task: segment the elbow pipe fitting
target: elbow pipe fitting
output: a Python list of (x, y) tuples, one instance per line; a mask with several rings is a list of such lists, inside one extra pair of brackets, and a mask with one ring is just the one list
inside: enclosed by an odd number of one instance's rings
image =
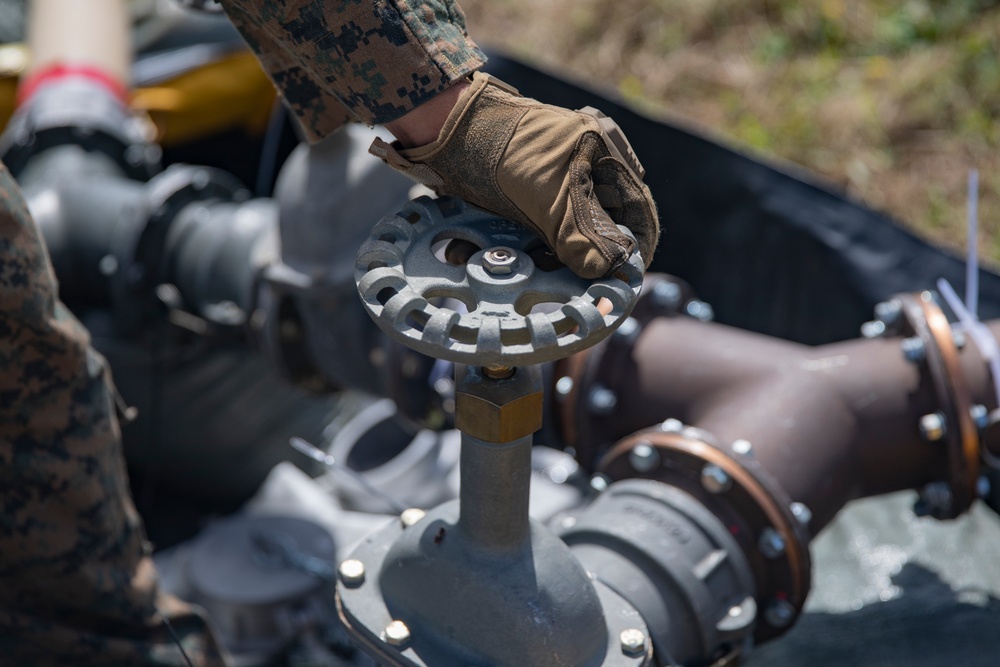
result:
[[(994, 409), (996, 400), (984, 359), (971, 345), (962, 347), (930, 294), (904, 295), (879, 308), (887, 318), (877, 336), (813, 348), (673, 314), (684, 312), (676, 306), (665, 312), (648, 288), (629, 332), (560, 365), (555, 374), (557, 409), (568, 446), (576, 448), (582, 463), (614, 479), (649, 477), (689, 492), (731, 529), (753, 570), (763, 619), (754, 634), (758, 642), (776, 636), (789, 627), (805, 600), (809, 585), (808, 542), (849, 499), (907, 489), (922, 490), (917, 509), (944, 519), (963, 513), (977, 496), (980, 438), (972, 415)], [(651, 287), (667, 278), (651, 277)], [(603, 407), (613, 403), (613, 415)]]
[(729, 528), (694, 497), (681, 490), (650, 480), (635, 479), (614, 483), (589, 506), (576, 516), (566, 516), (554, 523), (557, 535), (568, 544), (573, 555), (590, 574), (635, 606), (648, 627), (657, 665), (730, 664), (748, 652), (758, 615), (753, 574)]

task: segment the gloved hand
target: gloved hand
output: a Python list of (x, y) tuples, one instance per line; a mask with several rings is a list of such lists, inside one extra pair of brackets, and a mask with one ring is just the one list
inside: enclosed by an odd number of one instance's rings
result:
[(540, 234), (561, 261), (583, 278), (602, 278), (626, 261), (633, 248), (634, 242), (617, 228), (618, 223), (634, 233), (647, 268), (658, 240), (659, 226), (655, 205), (646, 186), (641, 182), (642, 169), (617, 126), (597, 110), (571, 111), (519, 96), (514, 90), (484, 74), (477, 72), (446, 120), (436, 141), (410, 150), (376, 139), (369, 151), (394, 168), (433, 189), (438, 195), (453, 195), (522, 224)]

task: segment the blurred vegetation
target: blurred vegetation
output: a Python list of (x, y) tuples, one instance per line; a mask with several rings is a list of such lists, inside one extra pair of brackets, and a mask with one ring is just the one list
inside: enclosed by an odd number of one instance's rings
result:
[(638, 109), (708, 133), (734, 147), (771, 159), (789, 160), (823, 175), (850, 195), (884, 211), (939, 243), (960, 251), (965, 242), (965, 197), (968, 169), (980, 169), (980, 246), (985, 256), (1000, 258), (1000, 0), (625, 0), (462, 0), (473, 37), (581, 82), (613, 87)]

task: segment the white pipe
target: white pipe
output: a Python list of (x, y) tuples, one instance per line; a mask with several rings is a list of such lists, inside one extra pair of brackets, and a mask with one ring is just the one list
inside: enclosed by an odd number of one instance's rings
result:
[(127, 87), (129, 83), (132, 56), (130, 12), (126, 0), (32, 0), (29, 4), (27, 38), (31, 59), (27, 76), (54, 66), (64, 65), (93, 67), (114, 78)]

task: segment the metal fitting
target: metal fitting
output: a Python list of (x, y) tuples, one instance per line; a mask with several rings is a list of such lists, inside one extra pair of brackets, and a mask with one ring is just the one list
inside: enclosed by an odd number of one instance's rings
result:
[(768, 559), (776, 559), (780, 557), (785, 553), (787, 545), (783, 536), (771, 526), (763, 530), (758, 541), (758, 549), (763, 556)]
[(901, 349), (905, 358), (912, 363), (918, 363), (923, 361), (926, 356), (926, 349), (924, 341), (918, 337), (905, 338), (901, 343)]
[(685, 312), (690, 316), (701, 321), (706, 322), (714, 320), (714, 310), (710, 304), (700, 300), (692, 300), (687, 303), (685, 307)]
[[(541, 428), (543, 416), (543, 391), (534, 391), (524, 394), (514, 390), (515, 384), (488, 381), (479, 388), (486, 387), (491, 390), (484, 395), (473, 393), (475, 386), (463, 381), (456, 388), (455, 427), (469, 436), (491, 443), (505, 443), (530, 435)], [(486, 377), (485, 370), (479, 370), (482, 376)]]
[(880, 321), (886, 325), (892, 325), (897, 321), (902, 313), (902, 304), (899, 299), (892, 299), (887, 301), (881, 302), (875, 305), (874, 309), (874, 313), (876, 320)]
[(600, 384), (596, 384), (591, 390), (588, 397), (588, 405), (590, 412), (596, 415), (605, 416), (611, 414), (617, 406), (617, 396), (612, 390)]
[(646, 637), (645, 633), (638, 629), (630, 628), (620, 632), (620, 643), (623, 654), (634, 656), (643, 654), (646, 650)]
[(359, 586), (364, 583), (366, 574), (364, 565), (360, 560), (354, 559), (348, 559), (341, 562), (338, 568), (338, 574), (341, 581), (344, 585), (353, 588)]
[(813, 516), (811, 510), (804, 504), (800, 502), (793, 502), (790, 506), (790, 510), (795, 518), (798, 520), (801, 525), (806, 526), (811, 522)]
[(982, 432), (989, 424), (989, 412), (985, 405), (979, 404), (975, 404), (970, 409), (970, 415), (977, 428)]
[(637, 339), (641, 331), (641, 326), (638, 320), (632, 317), (626, 317), (621, 323), (619, 327), (614, 334), (615, 339), (630, 345)]
[(791, 624), (795, 617), (795, 610), (791, 603), (786, 600), (775, 600), (768, 605), (765, 611), (765, 619), (770, 626), (777, 628), (784, 628)]
[(572, 377), (568, 376), (564, 376), (559, 378), (555, 385), (555, 390), (558, 395), (562, 397), (568, 396), (574, 388), (574, 381)]
[(707, 464), (702, 469), (700, 478), (702, 486), (710, 493), (715, 494), (720, 494), (724, 493), (730, 489), (732, 485), (732, 481), (729, 475), (721, 468), (715, 464)]
[(598, 493), (602, 493), (607, 490), (610, 485), (610, 481), (608, 477), (599, 473), (595, 473), (590, 479), (589, 486), (590, 484), (591, 489)]
[(651, 443), (645, 442), (640, 442), (634, 446), (629, 454), (629, 462), (636, 471), (643, 473), (651, 472), (659, 467), (661, 461), (659, 452)]
[(684, 424), (680, 420), (673, 418), (669, 418), (662, 422), (660, 429), (665, 433), (678, 433), (684, 429)]
[(928, 442), (938, 442), (946, 435), (946, 422), (944, 416), (938, 412), (923, 415), (919, 421), (919, 427), (922, 438)]
[(886, 333), (886, 324), (880, 320), (874, 320), (862, 323), (860, 330), (862, 337), (871, 339), (880, 337)]
[(419, 508), (410, 508), (403, 511), (400, 515), (400, 519), (402, 527), (405, 528), (411, 527), (423, 519), (425, 515), (425, 511)]
[(385, 628), (383, 634), (383, 640), (394, 646), (401, 646), (407, 643), (410, 638), (410, 632), (406, 624), (399, 620), (392, 620)]
[(731, 446), (734, 453), (749, 457), (753, 456), (753, 449), (752, 444), (750, 441), (743, 439), (738, 439), (733, 442)]
[(515, 251), (509, 248), (503, 247), (497, 247), (486, 251), (483, 256), (482, 263), (487, 272), (493, 275), (504, 275), (511, 274), (517, 261), (517, 255)]
[(655, 283), (652, 291), (651, 296), (654, 305), (665, 310), (676, 312), (681, 303), (683, 295), (680, 286), (672, 282), (666, 281)]

